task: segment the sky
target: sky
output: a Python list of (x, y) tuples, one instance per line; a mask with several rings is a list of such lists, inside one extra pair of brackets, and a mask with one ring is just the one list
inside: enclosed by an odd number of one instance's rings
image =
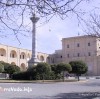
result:
[[(58, 17), (59, 16), (54, 16), (49, 22), (40, 26), (41, 20), (41, 19), (37, 22), (36, 27), (36, 36), (37, 48), (36, 46), (37, 52), (41, 52), (49, 54), (51, 54), (55, 52), (55, 50), (58, 50), (62, 48), (62, 44), (61, 42), (62, 38), (64, 38), (76, 36), (81, 35), (85, 35), (84, 31), (83, 33), (83, 28), (80, 26), (78, 26), (78, 21), (75, 15), (71, 14), (69, 14), (67, 18), (63, 20)], [(21, 45), (16, 38), (14, 36), (10, 35), (7, 37), (0, 37), (0, 43), (6, 45), (12, 46), (20, 48), (27, 49), (31, 50), (32, 49), (32, 45), (31, 34), (29, 37), (25, 37), (21, 35), (18, 36), (21, 43)], [(100, 2), (99, 0), (91, 0), (93, 1), (87, 4), (83, 4), (78, 7), (84, 9), (84, 11), (88, 12), (90, 11), (91, 13), (91, 11), (94, 7), (99, 6)], [(87, 15), (85, 16), (84, 14), (84, 18), (87, 19), (90, 17)], [(28, 18), (24, 21), (30, 21), (30, 17), (26, 17)], [(5, 31), (5, 33), (9, 33), (11, 31)], [(32, 28), (32, 24), (30, 24), (31, 30)]]

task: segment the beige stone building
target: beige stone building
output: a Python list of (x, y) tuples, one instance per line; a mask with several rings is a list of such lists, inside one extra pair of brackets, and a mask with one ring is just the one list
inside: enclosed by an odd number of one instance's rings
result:
[[(32, 52), (31, 50), (23, 49), (14, 47), (1, 44), (0, 45), (0, 61), (2, 61), (15, 65), (19, 66), (21, 69), (22, 70), (26, 70), (28, 67), (28, 60), (31, 58)], [(42, 62), (47, 62), (48, 60), (48, 54), (43, 53), (39, 52), (37, 54), (37, 58)]]
[(100, 38), (93, 36), (89, 36), (89, 35), (87, 36), (79, 36), (75, 37), (63, 38), (62, 41), (62, 49), (60, 50), (55, 51), (54, 58), (55, 61), (53, 62), (56, 63), (64, 62), (68, 63), (73, 60), (81, 60), (85, 62), (88, 66), (88, 75), (100, 75)]

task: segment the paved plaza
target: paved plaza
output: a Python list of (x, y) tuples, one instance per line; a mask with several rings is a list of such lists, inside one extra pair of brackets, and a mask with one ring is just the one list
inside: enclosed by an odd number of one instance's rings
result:
[(88, 81), (72, 82), (64, 82), (48, 83), (0, 83), (0, 99), (100, 99), (100, 79), (88, 79)]

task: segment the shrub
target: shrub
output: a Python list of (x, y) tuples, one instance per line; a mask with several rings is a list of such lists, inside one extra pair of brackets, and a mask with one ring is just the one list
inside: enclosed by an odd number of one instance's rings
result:
[(30, 79), (29, 76), (28, 72), (24, 71), (26, 72), (15, 73), (12, 75), (12, 79), (17, 80), (29, 80)]

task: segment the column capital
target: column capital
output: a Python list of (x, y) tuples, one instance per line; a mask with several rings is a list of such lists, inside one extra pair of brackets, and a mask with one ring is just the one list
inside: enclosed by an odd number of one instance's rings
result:
[(35, 16), (37, 15), (34, 14), (33, 15), (30, 19), (33, 23), (36, 23), (39, 19), (40, 18)]

